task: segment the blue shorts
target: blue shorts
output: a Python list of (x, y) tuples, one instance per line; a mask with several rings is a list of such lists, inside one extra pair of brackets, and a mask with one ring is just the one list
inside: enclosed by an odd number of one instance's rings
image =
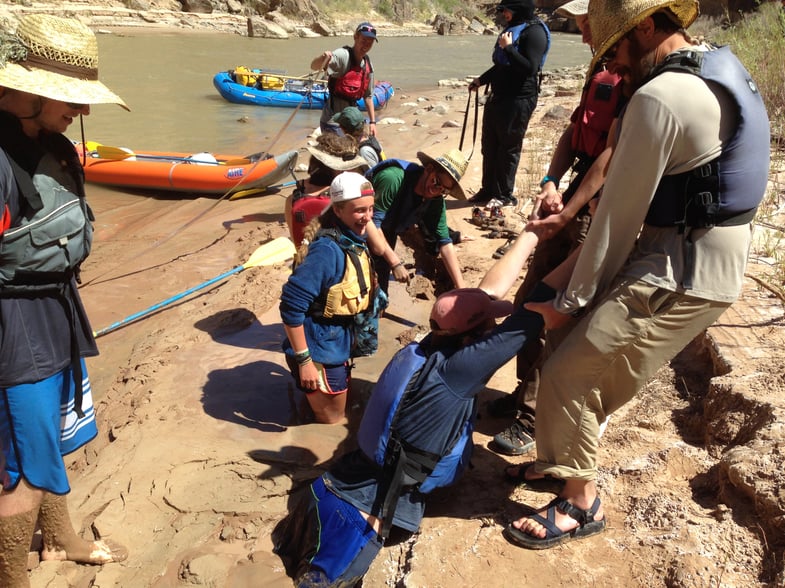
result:
[[(346, 393), (350, 384), (351, 376), (352, 364), (348, 361), (342, 364), (332, 365), (325, 365), (314, 362), (318, 369), (322, 370), (323, 377), (328, 390), (322, 392), (330, 395), (334, 395)], [(286, 357), (287, 364), (295, 380), (297, 388), (307, 394), (314, 393), (314, 390), (306, 390), (301, 385), (299, 377), (299, 367), (293, 356), (287, 354)]]
[(363, 578), (382, 546), (382, 541), (358, 510), (326, 488), (322, 477), (310, 484), (305, 495), (293, 508), (288, 516), (273, 532), (274, 551), (283, 558), (288, 573), (294, 577), (296, 586), (301, 588), (315, 586), (323, 587), (344, 586), (353, 586)]
[(70, 492), (63, 456), (75, 451), (94, 438), (97, 434), (91, 388), (84, 361), (80, 360), (82, 364), (83, 390), (82, 409), (85, 416), (79, 419), (74, 409), (74, 395), (75, 389), (71, 366), (39, 382), (0, 389), (0, 443), (5, 461), (5, 475), (1, 475), (4, 489), (12, 490), (22, 477), (32, 486), (60, 495)]

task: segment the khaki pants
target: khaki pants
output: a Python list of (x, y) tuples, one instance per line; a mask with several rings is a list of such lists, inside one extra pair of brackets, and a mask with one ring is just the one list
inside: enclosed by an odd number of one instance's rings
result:
[(588, 481), (596, 479), (596, 460), (600, 425), (612, 413), (629, 401), (657, 370), (718, 319), (731, 303), (709, 301), (673, 292), (630, 279), (622, 279), (616, 283), (593, 310), (579, 322), (544, 364), (538, 395), (536, 431), (537, 471), (563, 478), (575, 478)]

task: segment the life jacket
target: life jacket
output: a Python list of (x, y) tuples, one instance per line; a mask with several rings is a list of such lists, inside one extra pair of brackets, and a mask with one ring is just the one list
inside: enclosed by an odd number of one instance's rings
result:
[(427, 358), (424, 348), (418, 343), (412, 342), (395, 354), (378, 379), (364, 412), (357, 435), (358, 445), (363, 454), (383, 470), (385, 494), (381, 510), (376, 516), (383, 519), (382, 537), (386, 538), (392, 525), (397, 501), (404, 489), (415, 488), (422, 493), (428, 493), (436, 488), (450, 485), (459, 478), (469, 463), (473, 446), (472, 442), (473, 418), (468, 419), (461, 429), (459, 437), (444, 447), (443, 451), (435, 453), (419, 449), (400, 437), (397, 431), (397, 422), (407, 397), (416, 383)]
[(304, 232), (307, 227), (314, 218), (322, 214), (330, 203), (328, 191), (322, 193), (317, 195), (302, 195), (294, 197), (292, 205), (292, 240), (296, 249), (299, 249), (304, 237)]
[(596, 159), (605, 148), (610, 127), (614, 119), (618, 115), (624, 96), (622, 90), (623, 85), (621, 77), (606, 70), (601, 70), (592, 76), (585, 91), (583, 92), (579, 106), (572, 121), (574, 125), (571, 137), (571, 150), (581, 158)]
[(349, 67), (345, 74), (339, 77), (330, 77), (328, 81), (328, 88), (331, 96), (337, 96), (346, 100), (356, 101), (364, 97), (370, 82), (370, 76), (374, 69), (367, 54), (361, 63), (356, 60), (354, 53), (353, 48), (349, 46), (344, 46), (349, 52), (350, 60)]
[(233, 71), (231, 75), (236, 83), (245, 86), (255, 86), (259, 74), (254, 72), (246, 66), (238, 66)]
[(352, 332), (351, 358), (374, 355), (378, 347), (378, 320), (381, 313), (388, 305), (388, 298), (382, 289), (378, 287), (378, 282), (367, 247), (350, 240), (335, 228), (319, 229), (315, 238), (326, 237), (333, 239), (346, 255), (344, 274), (341, 281), (335, 284), (317, 298), (308, 310), (309, 315), (333, 322), (342, 322), (351, 328)]
[(678, 71), (693, 74), (723, 87), (735, 101), (738, 109), (736, 131), (723, 147), (721, 153), (715, 160), (690, 171), (662, 178), (650, 206), (645, 222), (654, 226), (679, 226), (683, 231), (688, 228), (741, 225), (751, 221), (766, 191), (770, 158), (770, 128), (765, 106), (757, 87), (748, 72), (726, 46), (708, 51), (682, 51), (669, 56), (652, 74), (651, 78), (667, 71)]
[(372, 181), (376, 174), (383, 170), (392, 166), (397, 166), (404, 170), (404, 172), (412, 166), (417, 166), (420, 164), (413, 162), (395, 158), (390, 158), (382, 161), (365, 172), (365, 177), (370, 181)]
[[(547, 41), (546, 49), (543, 55), (538, 69), (541, 71), (544, 66), (551, 44), (551, 34), (547, 25), (538, 18), (529, 21), (508, 27), (503, 32), (503, 34), (508, 32), (512, 34), (512, 43), (517, 49), (520, 36), (524, 30), (533, 24), (539, 24), (545, 30)], [(497, 42), (494, 48), (492, 56), (493, 63), (499, 65), (510, 65), (510, 58)]]
[(76, 194), (53, 178), (60, 174), (61, 162), (51, 154), (46, 154), (40, 161), (33, 177), (7, 154), (23, 203), (21, 214), (2, 234), (0, 241), (0, 295), (4, 293), (46, 291), (58, 290), (78, 273), (79, 266), (89, 254), (93, 237), (92, 215), (83, 194)]
[(329, 288), (322, 298), (320, 311), (322, 316), (326, 318), (353, 316), (369, 308), (370, 295), (374, 286), (374, 276), (372, 271), (370, 258), (367, 247), (356, 244), (343, 237), (337, 229), (320, 229), (316, 235), (316, 239), (325, 236), (332, 238), (346, 254), (346, 261), (343, 279)]

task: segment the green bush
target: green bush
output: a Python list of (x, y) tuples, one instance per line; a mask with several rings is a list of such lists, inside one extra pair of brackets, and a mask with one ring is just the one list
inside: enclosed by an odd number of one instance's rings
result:
[(751, 74), (761, 93), (769, 115), (773, 139), (785, 148), (785, 48), (785, 14), (779, 2), (768, 2), (761, 5), (756, 13), (748, 15), (742, 20), (726, 29), (717, 31), (709, 37), (715, 44), (728, 44)]

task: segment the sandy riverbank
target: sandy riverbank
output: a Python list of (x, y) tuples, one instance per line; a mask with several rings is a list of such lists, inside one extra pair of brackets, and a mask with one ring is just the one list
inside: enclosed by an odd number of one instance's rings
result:
[[(131, 555), (125, 563), (96, 568), (48, 561), (32, 567), (32, 587), (59, 586), (290, 586), (279, 561), (271, 552), (270, 531), (286, 510), (289, 491), (322, 470), (333, 457), (352, 445), (352, 435), (369, 389), (403, 336), (424, 323), (431, 302), (410, 297), (403, 288), (393, 284), (391, 308), (382, 322), (382, 348), (376, 357), (358, 361), (348, 426), (300, 425), (296, 416), (297, 398), (279, 349), (283, 333), (277, 312), (277, 297), (289, 267), (283, 265), (246, 270), (221, 284), (99, 339), (101, 355), (89, 364), (98, 404), (100, 436), (70, 461), (72, 517), (85, 534), (95, 532), (128, 545)], [(505, 542), (500, 529), (527, 504), (537, 506), (551, 498), (506, 486), (500, 472), (508, 460), (487, 449), (488, 440), (508, 422), (481, 415), (475, 437), (474, 467), (459, 485), (434, 494), (420, 535), (385, 547), (364, 585), (423, 587), (484, 585), (489, 588), (532, 586), (754, 586), (781, 561), (760, 535), (760, 510), (728, 476), (716, 443), (700, 441), (709, 436), (697, 387), (683, 391), (687, 374), (703, 387), (714, 371), (697, 354), (662, 370), (637, 401), (615, 415), (603, 440), (600, 483), (611, 526), (604, 535), (545, 553), (526, 552)], [(97, 216), (95, 250), (85, 266), (83, 296), (97, 329), (241, 264), (261, 243), (283, 234), (283, 194), (215, 203), (215, 199), (150, 197), (91, 188), (89, 195)], [(757, 346), (734, 365), (734, 374), (769, 374), (750, 395), (781, 416), (783, 345), (764, 325), (782, 324), (782, 306), (749, 283), (743, 304), (718, 328), (741, 349)], [(424, 145), (437, 152), (458, 146), (461, 128), (443, 125), (450, 119), (462, 120), (458, 109), (445, 116), (433, 107), (454, 91), (441, 88), (416, 96), (396, 96), (382, 117), (401, 122), (380, 125), (379, 132), (388, 154), (411, 159)], [(575, 93), (543, 99), (530, 128), (518, 184), (523, 207), (539, 176), (565, 120), (544, 117), (553, 106), (574, 107)], [(467, 281), (474, 286), (493, 262), (492, 252), (503, 243), (468, 222), (471, 206), (450, 201), (450, 225), (477, 238), (458, 247)], [(490, 383), (481, 402), (511, 391), (515, 384), (513, 365), (507, 365)], [(478, 144), (464, 183), (470, 193), (479, 187), (481, 157)], [(732, 400), (715, 395), (714, 402), (741, 420), (756, 409), (752, 405), (732, 413)], [(509, 224), (517, 228), (524, 220), (511, 212)], [(781, 472), (772, 471), (771, 484), (783, 479)]]

